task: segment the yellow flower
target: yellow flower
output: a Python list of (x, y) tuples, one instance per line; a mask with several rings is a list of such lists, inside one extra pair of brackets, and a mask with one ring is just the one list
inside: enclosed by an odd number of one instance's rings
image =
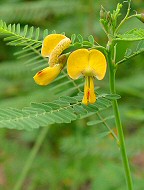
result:
[(83, 103), (87, 105), (89, 103), (93, 104), (96, 100), (96, 96), (94, 90), (94, 78), (95, 76), (98, 80), (102, 80), (104, 77), (106, 72), (106, 68), (107, 66), (105, 57), (103, 53), (99, 51), (94, 49), (90, 50), (84, 49), (79, 49), (70, 54), (69, 58), (68, 59), (68, 63), (67, 67), (68, 75), (73, 79), (78, 79), (81, 75), (85, 76), (85, 77), (84, 96), (82, 102)]
[(51, 34), (47, 36), (46, 36), (43, 42), (41, 53), (43, 57), (49, 57), (49, 63), (48, 61), (49, 66), (42, 70), (37, 73), (34, 77), (35, 82), (40, 85), (46, 85), (52, 82), (59, 74), (63, 68), (66, 62), (66, 55), (61, 55), (61, 54), (64, 50), (70, 46), (71, 40), (65, 36), (61, 34)]
[(43, 42), (41, 53), (43, 57), (49, 57), (49, 64), (50, 66), (54, 66), (58, 61), (58, 58), (62, 52), (70, 46), (71, 40), (65, 36), (61, 34), (51, 34), (46, 37), (45, 38)]
[(52, 67), (49, 67), (45, 68), (37, 73), (34, 77), (35, 82), (40, 85), (47, 85), (51, 83), (59, 74), (62, 68), (60, 64), (58, 64)]

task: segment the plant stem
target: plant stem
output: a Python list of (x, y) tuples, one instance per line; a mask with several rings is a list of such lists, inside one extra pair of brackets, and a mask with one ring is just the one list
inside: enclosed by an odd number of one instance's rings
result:
[(117, 33), (120, 27), (124, 24), (127, 19), (128, 17), (129, 19), (128, 15), (129, 17), (130, 9), (130, 3), (129, 1), (128, 6), (127, 12), (124, 18), (120, 23), (117, 28), (116, 27), (115, 33)]
[(118, 144), (119, 144), (119, 140), (117, 136), (113, 130), (109, 127), (102, 116), (97, 112), (96, 114), (97, 116), (102, 122), (105, 127), (107, 127), (107, 128), (111, 133), (111, 134), (115, 139)]
[[(115, 121), (118, 132), (119, 139), (119, 143), (122, 159), (125, 172), (125, 174), (128, 190), (133, 190), (133, 186), (131, 174), (129, 164), (126, 150), (125, 141), (124, 137), (123, 130), (121, 122), (119, 110), (117, 100), (113, 100), (113, 109), (115, 117)], [(110, 83), (110, 88), (111, 94), (116, 94), (115, 83), (115, 66), (114, 68), (115, 61), (113, 59), (114, 45), (111, 43), (108, 48), (108, 61), (109, 65)]]
[(22, 186), (28, 173), (33, 162), (44, 140), (49, 129), (49, 127), (44, 127), (41, 131), (37, 138), (34, 146), (30, 153), (30, 154), (27, 160), (21, 173), (16, 184), (15, 185), (13, 190), (21, 190), (22, 188)]
[(144, 53), (144, 52), (143, 48), (142, 51), (137, 51), (135, 52), (131, 55), (124, 58), (116, 63), (116, 65), (119, 65), (134, 57), (142, 53)]

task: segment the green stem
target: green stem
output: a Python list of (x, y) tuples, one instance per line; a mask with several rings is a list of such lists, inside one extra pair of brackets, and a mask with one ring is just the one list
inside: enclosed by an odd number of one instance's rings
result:
[(133, 55), (128, 56), (121, 60), (116, 63), (116, 65), (119, 65), (134, 57), (142, 53), (144, 53), (144, 50), (140, 51), (137, 51), (132, 54)]
[(117, 136), (113, 130), (109, 127), (102, 116), (97, 112), (96, 114), (97, 116), (102, 122), (105, 127), (107, 127), (107, 128), (111, 133), (111, 134), (115, 139), (118, 144), (119, 144), (119, 140)]
[[(119, 139), (119, 143), (122, 159), (125, 172), (125, 174), (128, 190), (133, 190), (133, 186), (131, 174), (128, 159), (126, 149), (125, 141), (124, 137), (123, 130), (121, 122), (119, 110), (117, 100), (113, 100), (113, 109), (115, 117), (115, 121), (118, 132)], [(110, 88), (111, 94), (116, 94), (115, 83), (115, 70), (114, 63), (115, 65), (113, 58), (114, 46), (115, 45), (111, 44), (108, 49), (108, 60), (109, 64), (110, 82)]]
[(37, 140), (36, 138), (36, 142), (32, 150), (31, 151), (29, 156), (25, 164), (20, 176), (19, 177), (17, 183), (15, 185), (13, 190), (21, 190), (22, 188), (22, 186), (28, 173), (33, 162), (40, 148), (40, 147), (42, 144), (46, 136), (47, 132), (49, 129), (49, 127), (44, 127), (41, 131), (40, 135), (39, 133)]
[(120, 23), (117, 28), (116, 27), (115, 33), (117, 33), (120, 27), (124, 24), (127, 19), (128, 18), (130, 17), (128, 17), (130, 13), (130, 3), (129, 1), (128, 6), (127, 12), (124, 18)]

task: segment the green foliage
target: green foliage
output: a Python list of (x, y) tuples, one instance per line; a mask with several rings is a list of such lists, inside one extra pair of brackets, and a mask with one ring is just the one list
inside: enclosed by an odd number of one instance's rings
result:
[(130, 59), (131, 59), (136, 56), (143, 53), (144, 51), (144, 41), (143, 40), (139, 42), (136, 46), (137, 47), (132, 48), (134, 49), (127, 48), (124, 55), (124, 58), (116, 63), (118, 65)]
[(14, 25), (16, 24), (11, 25), (10, 23), (7, 27), (6, 23), (1, 20), (0, 23), (0, 33), (4, 35), (8, 35), (8, 37), (4, 38), (5, 41), (9, 41), (8, 44), (8, 45), (17, 46), (24, 46), (25, 49), (29, 47), (32, 48), (36, 48), (41, 47), (42, 44), (41, 41), (37, 40), (39, 39), (40, 32), (39, 28), (38, 28), (34, 30), (34, 27), (32, 27), (28, 28), (28, 25), (25, 26), (21, 32), (21, 28), (20, 24)]
[[(118, 52), (116, 56), (117, 64), (128, 62), (120, 67), (117, 73), (118, 77), (116, 82), (118, 94), (121, 94), (122, 98), (118, 95), (105, 94), (102, 92), (108, 92), (108, 78), (102, 81), (96, 81), (97, 102), (93, 105), (87, 106), (81, 104), (81, 101), (83, 93), (77, 94), (83, 90), (83, 78), (73, 81), (67, 76), (65, 68), (54, 82), (46, 87), (40, 87), (35, 84), (32, 78), (36, 72), (47, 66), (48, 60), (41, 57), (41, 47), (43, 38), (49, 33), (60, 33), (64, 31), (71, 37), (72, 43), (71, 47), (63, 53), (75, 50), (79, 48), (95, 48), (105, 52), (105, 48), (101, 48), (97, 42), (103, 44), (106, 39), (100, 29), (100, 24), (94, 19), (98, 17), (98, 11), (100, 6), (98, 1), (65, 1), (54, 0), (29, 2), (20, 0), (12, 2), (7, 0), (3, 0), (0, 7), (0, 17), (8, 23), (13, 23), (6, 25), (2, 20), (0, 28), (1, 40), (6, 36), (6, 41), (10, 46), (4, 46), (4, 42), (0, 43), (0, 58), (1, 62), (0, 67), (0, 78), (1, 82), (0, 87), (0, 118), (1, 136), (0, 140), (1, 150), (1, 165), (0, 169), (1, 179), (1, 188), (7, 190), (12, 189), (19, 176), (35, 142), (37, 137), (43, 128), (39, 126), (46, 128), (48, 124), (52, 124), (41, 148), (34, 160), (31, 168), (28, 173), (22, 188), (31, 189), (49, 189), (53, 190), (58, 189), (62, 190), (65, 189), (93, 189), (91, 190), (100, 189), (104, 190), (111, 189), (116, 189), (121, 190), (125, 189), (125, 179), (123, 173), (119, 151), (116, 143), (111, 134), (110, 130), (107, 130), (105, 124), (115, 131), (115, 127), (113, 115), (111, 108), (111, 101), (118, 99), (126, 139), (127, 152), (131, 162), (135, 190), (139, 190), (144, 189), (143, 179), (144, 177), (142, 160), (143, 156), (144, 143), (143, 138), (144, 133), (143, 126), (143, 94), (144, 88), (143, 81), (143, 39), (134, 48), (134, 44), (126, 42), (126, 38), (140, 39), (143, 34), (136, 33), (130, 37), (131, 33), (124, 37), (123, 30), (116, 36)], [(118, 8), (112, 11), (117, 2), (113, 0), (111, 3), (104, 1), (100, 2), (110, 13), (117, 25), (120, 19), (119, 15), (126, 12), (126, 3), (120, 13)], [(130, 25), (125, 24), (123, 28), (126, 34), (132, 31), (130, 27), (139, 28), (140, 22), (135, 19), (132, 19)], [(132, 9), (136, 10), (139, 12), (143, 4), (141, 0), (141, 6), (134, 0)], [(22, 131), (10, 130), (5, 128), (18, 129), (27, 129)], [(16, 61), (13, 53), (19, 58)], [(42, 28), (49, 28), (49, 32), (45, 30)], [(121, 37), (125, 39), (125, 43), (120, 39)], [(97, 29), (95, 33), (92, 26)], [(20, 24), (12, 24), (20, 21)], [(12, 33), (12, 27), (16, 29)], [(29, 107), (30, 102), (37, 102), (30, 105)], [(137, 59), (133, 58), (139, 54)], [(117, 22), (114, 18), (118, 18)], [(56, 31), (52, 31), (55, 27)], [(101, 116), (99, 120), (98, 114)], [(83, 35), (76, 34), (82, 33)]]
[(118, 3), (117, 6), (116, 10), (115, 10), (111, 13), (110, 11), (106, 11), (101, 5), (100, 18), (101, 18), (100, 21), (103, 26), (104, 29), (107, 34), (109, 33), (113, 35), (117, 26), (117, 22), (119, 15), (120, 17), (120, 13), (122, 6), (122, 4)]
[(88, 39), (91, 44), (92, 44), (93, 46), (95, 41), (93, 36), (91, 35), (87, 37), (89, 38)]
[(96, 125), (104, 122), (103, 121), (106, 121), (111, 119), (114, 119), (114, 115), (110, 116), (109, 116), (105, 118), (104, 118), (102, 122), (102, 120), (94, 120), (96, 121), (92, 120), (94, 121), (90, 121), (86, 124), (89, 126), (90, 126)]
[[(24, 58), (28, 59), (24, 62), (30, 66), (32, 66), (31, 70), (36, 70), (44, 68), (47, 64), (47, 59), (43, 58), (40, 53), (42, 44), (42, 40), (45, 36), (49, 34), (47, 29), (46, 29), (41, 33), (39, 28), (38, 28), (35, 29), (33, 26), (29, 27), (26, 24), (22, 30), (20, 24), (14, 25), (16, 24), (10, 25), (12, 24), (7, 25), (6, 23), (1, 20), (0, 23), (0, 34), (9, 37), (4, 37), (4, 41), (8, 41), (7, 45), (16, 46), (22, 46), (23, 49), (15, 53), (18, 57), (19, 58)], [(65, 53), (79, 48), (81, 47), (86, 48), (94, 47), (94, 39), (92, 39), (93, 38), (91, 34), (91, 42), (85, 41), (84, 41), (82, 36), (79, 34), (76, 36), (75, 34), (71, 36), (72, 44), (65, 52)], [(56, 31), (52, 31), (51, 33), (56, 33)], [(77, 36), (78, 41), (75, 42), (76, 38)], [(40, 66), (37, 66), (37, 64), (40, 64)]]
[(62, 97), (58, 100), (52, 101), (54, 102), (37, 103), (33, 103), (32, 102), (31, 107), (27, 107), (22, 110), (14, 109), (12, 108), (8, 109), (0, 110), (0, 127), (4, 127), (12, 129), (26, 129), (28, 130), (40, 127), (41, 126), (45, 126), (56, 123), (69, 123), (73, 121), (82, 116), (86, 117), (88, 115), (105, 109), (111, 106), (111, 102), (107, 99), (107, 95), (102, 95), (98, 96), (97, 102), (95, 104), (87, 106), (81, 104), (82, 94), (79, 95), (75, 97)]
[(74, 44), (76, 37), (76, 35), (74, 34), (71, 35), (71, 40), (72, 44)]
[(131, 30), (123, 34), (119, 34), (116, 39), (117, 41), (121, 41), (119, 40), (124, 41), (135, 41), (144, 40), (144, 29), (135, 29)]

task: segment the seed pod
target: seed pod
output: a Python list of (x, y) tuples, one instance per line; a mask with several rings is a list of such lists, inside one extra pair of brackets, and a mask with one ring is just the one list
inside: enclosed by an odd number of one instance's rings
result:
[(54, 66), (58, 61), (58, 58), (62, 52), (70, 46), (71, 40), (68, 38), (64, 38), (64, 39), (60, 41), (56, 47), (55, 47), (50, 55), (49, 60), (49, 64), (50, 66)]
[(111, 22), (111, 15), (110, 11), (108, 11), (106, 17), (107, 21), (110, 22)]

